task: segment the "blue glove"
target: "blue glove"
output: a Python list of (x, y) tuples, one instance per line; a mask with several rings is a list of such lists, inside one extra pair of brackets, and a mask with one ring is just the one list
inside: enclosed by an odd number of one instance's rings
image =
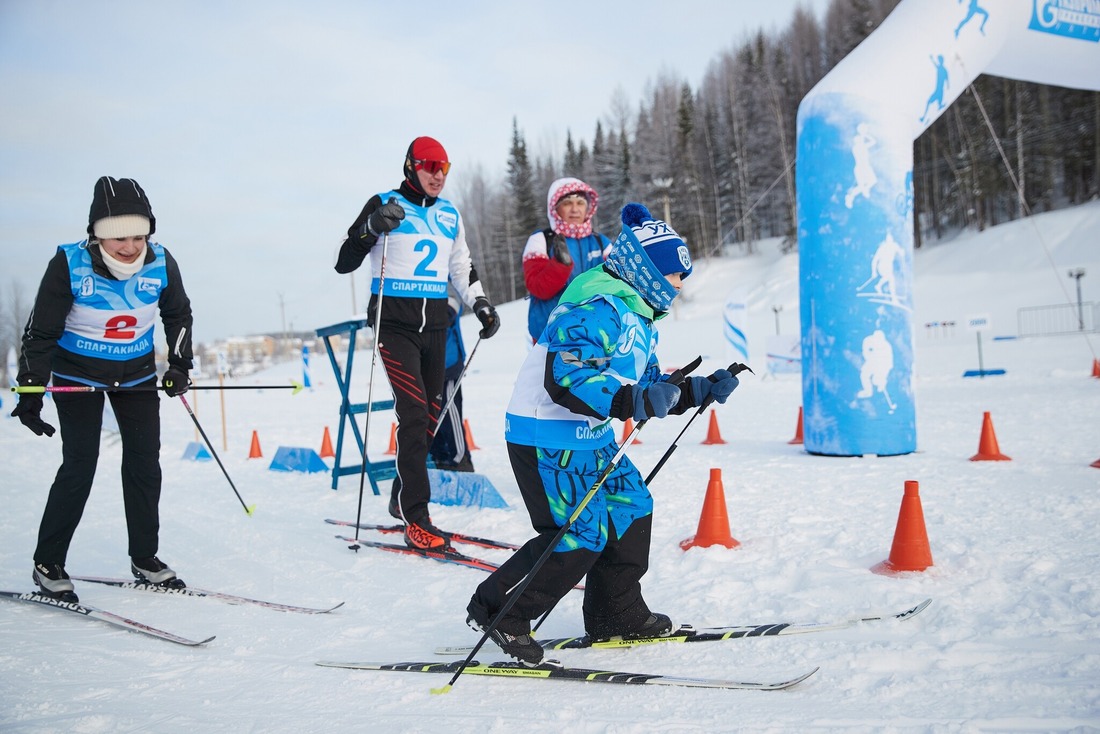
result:
[(632, 419), (639, 422), (653, 418), (663, 418), (667, 416), (671, 408), (676, 405), (680, 397), (680, 387), (665, 381), (658, 381), (643, 389), (638, 389), (637, 384), (632, 387), (633, 409)]
[(726, 369), (719, 369), (708, 377), (689, 377), (688, 381), (691, 386), (693, 398), (696, 406), (703, 405), (708, 398), (722, 405), (739, 384), (739, 379)]

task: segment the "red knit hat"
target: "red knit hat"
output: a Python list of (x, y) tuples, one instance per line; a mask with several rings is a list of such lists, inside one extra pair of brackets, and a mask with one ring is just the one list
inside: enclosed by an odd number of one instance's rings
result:
[(448, 163), (449, 159), (443, 146), (436, 139), (426, 136), (422, 136), (413, 140), (408, 149), (404, 165), (404, 174), (406, 179), (415, 190), (420, 191), (419, 183), (415, 174), (418, 167), (415, 161), (434, 161)]
[(436, 139), (426, 136), (415, 138), (410, 147), (410, 151), (415, 159), (420, 160), (428, 160), (445, 162), (449, 160), (446, 152), (442, 145)]

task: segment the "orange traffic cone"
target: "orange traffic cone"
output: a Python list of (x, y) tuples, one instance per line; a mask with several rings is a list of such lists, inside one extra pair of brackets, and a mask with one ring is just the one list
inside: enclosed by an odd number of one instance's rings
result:
[(1005, 461), (1012, 460), (1008, 456), (1001, 454), (995, 434), (991, 418), (990, 412), (986, 411), (983, 417), (983, 424), (978, 453), (970, 458), (971, 461)]
[[(634, 423), (631, 417), (627, 417), (624, 423), (622, 435), (619, 441), (619, 445), (622, 446), (626, 441), (634, 430)], [(639, 439), (635, 437), (631, 445), (643, 443)]]
[(889, 559), (871, 568), (874, 573), (886, 575), (908, 571), (922, 571), (934, 564), (931, 553), (919, 493), (918, 481), (905, 481), (903, 497)]
[(319, 454), (321, 458), (334, 457), (335, 455), (332, 444), (329, 428), (326, 426), (324, 429), (321, 449)]
[(685, 551), (693, 547), (708, 547), (714, 545), (721, 545), (732, 549), (741, 544), (731, 536), (720, 468), (711, 468), (710, 477), (696, 534), (680, 542), (680, 547)]
[(257, 431), (254, 430), (252, 433), (250, 449), (248, 459), (256, 458), (263, 458)]
[(464, 419), (463, 422), (464, 434), (466, 445), (468, 450), (478, 450), (481, 448), (474, 442), (468, 419)]
[(397, 450), (396, 441), (396, 433), (397, 427), (396, 423), (391, 423), (391, 432), (389, 442), (389, 446), (384, 455), (396, 455)]
[(792, 445), (804, 443), (803, 430), (803, 409), (801, 405), (798, 414), (795, 436), (789, 441), (787, 443)]
[(701, 443), (705, 445), (726, 444), (721, 435), (718, 425), (716, 413), (711, 409), (710, 419), (707, 436)]
[(1092, 374), (1091, 376), (1095, 378), (1100, 378), (1100, 359), (1094, 359), (1093, 362)]

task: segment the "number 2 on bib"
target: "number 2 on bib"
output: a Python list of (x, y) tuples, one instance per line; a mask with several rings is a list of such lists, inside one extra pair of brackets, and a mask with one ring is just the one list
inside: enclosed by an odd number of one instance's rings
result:
[(132, 329), (137, 323), (137, 319), (133, 315), (123, 314), (112, 317), (107, 321), (104, 336), (105, 339), (127, 340), (133, 339), (137, 334)]
[(426, 251), (423, 257), (414, 270), (414, 275), (418, 277), (434, 278), (438, 275), (438, 271), (431, 267), (438, 253), (438, 245), (434, 240), (428, 239), (422, 239), (414, 247), (415, 252)]

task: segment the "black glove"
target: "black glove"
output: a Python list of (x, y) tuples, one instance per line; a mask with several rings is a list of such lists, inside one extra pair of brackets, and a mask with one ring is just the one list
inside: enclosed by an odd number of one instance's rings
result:
[(560, 234), (554, 233), (551, 238), (551, 254), (553, 258), (565, 265), (573, 266), (573, 260), (567, 243), (564, 237)]
[(20, 422), (37, 435), (51, 437), (55, 432), (55, 428), (42, 420), (40, 415), (43, 405), (43, 397), (39, 394), (33, 393), (21, 393), (18, 403), (10, 416), (19, 418)]
[(397, 228), (405, 217), (405, 209), (392, 197), (388, 202), (370, 214), (366, 222), (360, 227), (359, 234), (360, 240), (369, 237), (375, 239), (379, 238), (382, 234), (390, 232)]
[(480, 297), (475, 300), (473, 308), (476, 316), (483, 326), (478, 335), (483, 339), (491, 338), (498, 330), (500, 326), (500, 320), (495, 309), (488, 300), (487, 298)]
[(187, 392), (190, 384), (189, 376), (187, 371), (171, 365), (164, 374), (161, 385), (165, 392), (170, 397), (175, 397), (183, 394)]

